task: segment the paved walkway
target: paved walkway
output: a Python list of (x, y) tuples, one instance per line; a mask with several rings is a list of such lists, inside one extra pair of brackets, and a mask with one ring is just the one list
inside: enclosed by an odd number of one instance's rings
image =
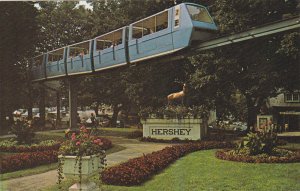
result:
[[(156, 143), (148, 143), (140, 142), (136, 140), (127, 139), (123, 138), (111, 137), (113, 143), (126, 147), (124, 150), (114, 153), (108, 155), (107, 160), (108, 166), (110, 166), (127, 161), (128, 159), (137, 157), (147, 153), (150, 153), (154, 151), (160, 150), (169, 145), (170, 144)], [(39, 174), (18, 178), (7, 180), (0, 183), (0, 191), (39, 191), (45, 188), (56, 184), (57, 180), (57, 170), (52, 170), (47, 172)]]

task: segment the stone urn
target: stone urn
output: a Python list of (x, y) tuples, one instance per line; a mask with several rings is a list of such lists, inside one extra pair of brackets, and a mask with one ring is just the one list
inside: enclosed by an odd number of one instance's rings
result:
[(81, 158), (81, 173), (79, 171), (79, 167), (80, 161), (78, 160), (80, 159), (75, 156), (67, 156), (59, 155), (58, 157), (60, 161), (63, 161), (63, 167), (62, 165), (63, 173), (66, 178), (79, 178), (81, 174), (81, 185), (80, 183), (76, 183), (72, 185), (69, 189), (69, 191), (98, 191), (99, 189), (97, 185), (93, 182), (89, 180), (90, 177), (95, 174), (100, 172), (101, 166), (101, 162), (100, 164), (101, 157), (102, 156), (98, 155), (85, 156)]

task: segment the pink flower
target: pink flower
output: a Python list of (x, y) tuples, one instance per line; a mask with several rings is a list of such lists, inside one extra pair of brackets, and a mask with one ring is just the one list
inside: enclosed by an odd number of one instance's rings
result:
[(87, 130), (85, 126), (83, 126), (80, 128), (80, 132), (81, 131), (85, 133), (87, 132)]
[(94, 144), (103, 145), (102, 141), (100, 140), (102, 139), (96, 139), (92, 142), (94, 142)]
[(71, 138), (73, 141), (76, 139), (76, 134), (74, 133), (72, 133)]
[(81, 144), (80, 141), (77, 141), (76, 144), (76, 146), (79, 146)]

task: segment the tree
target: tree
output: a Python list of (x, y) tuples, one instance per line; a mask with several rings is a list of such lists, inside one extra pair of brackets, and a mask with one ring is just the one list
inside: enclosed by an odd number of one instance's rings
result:
[(39, 2), (40, 7), (39, 12), (38, 18), (39, 30), (37, 51), (40, 53), (50, 51), (68, 45), (86, 40), (91, 38), (91, 29), (92, 27), (90, 18), (91, 10), (86, 9), (82, 6), (77, 6), (78, 2)]
[(27, 58), (31, 57), (34, 50), (34, 46), (36, 42), (37, 26), (36, 20), (37, 12), (32, 3), (28, 2), (2, 2), (0, 9), (0, 37), (1, 41), (0, 46), (0, 50), (1, 54), (0, 59), (0, 68), (1, 66), (0, 75), (0, 124), (1, 128), (4, 127), (5, 117), (9, 115), (12, 120), (12, 114), (13, 110), (21, 106), (25, 96), (22, 92), (25, 83), (24, 78), (24, 73), (28, 68), (28, 62)]
[[(195, 84), (201, 84), (198, 90), (202, 94), (208, 93), (207, 99), (213, 101), (216, 106), (227, 107), (230, 103), (228, 98), (238, 90), (246, 98), (248, 127), (253, 126), (255, 122), (257, 113), (265, 98), (271, 97), (277, 95), (279, 89), (285, 89), (291, 87), (292, 82), (297, 82), (296, 76), (299, 75), (299, 70), (294, 70), (296, 66), (296, 59), (300, 59), (297, 50), (299, 50), (299, 33), (295, 32), (287, 32), (284, 34), (279, 34), (256, 39), (206, 52), (193, 58), (192, 63), (197, 67), (196, 72), (191, 75), (191, 82)], [(222, 34), (234, 33), (248, 28), (254, 26), (273, 21), (280, 20), (284, 14), (294, 14), (296, 5), (295, 1), (260, 1), (256, 0), (248, 1), (237, 1), (217, 0), (213, 7), (217, 23)], [(219, 98), (223, 101), (218, 102)]]

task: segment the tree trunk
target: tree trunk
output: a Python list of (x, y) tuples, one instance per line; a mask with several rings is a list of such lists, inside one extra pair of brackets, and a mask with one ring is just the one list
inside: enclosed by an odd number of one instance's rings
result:
[(33, 118), (32, 108), (33, 104), (32, 97), (32, 87), (30, 79), (27, 78), (27, 82), (28, 94), (28, 100), (27, 107), (28, 115), (27, 119), (30, 120), (34, 119)]
[(95, 113), (95, 116), (99, 116), (98, 109), (100, 104), (98, 103), (100, 102), (96, 102), (96, 105), (94, 109)]
[[(32, 108), (32, 104), (29, 103), (28, 108), (27, 106), (28, 114), (28, 120), (32, 120), (33, 118)], [(31, 102), (30, 100), (29, 102)]]
[(2, 109), (2, 107), (0, 107), (0, 129), (3, 130), (5, 128), (6, 124), (5, 125), (6, 121), (6, 120), (4, 112)]
[(116, 123), (118, 114), (120, 110), (120, 106), (119, 108), (117, 103), (116, 105), (113, 106), (113, 113), (111, 121), (111, 125), (112, 127), (116, 127)]
[(61, 109), (60, 102), (60, 94), (57, 90), (56, 95), (56, 104), (57, 108), (56, 123), (56, 127), (57, 129), (60, 125), (61, 120), (60, 113), (60, 107)]
[(256, 117), (257, 113), (256, 108), (254, 105), (254, 101), (252, 101), (251, 97), (246, 96), (248, 97), (246, 97), (247, 107), (247, 131), (248, 133), (251, 129), (251, 127), (253, 131), (254, 127), (256, 121)]

